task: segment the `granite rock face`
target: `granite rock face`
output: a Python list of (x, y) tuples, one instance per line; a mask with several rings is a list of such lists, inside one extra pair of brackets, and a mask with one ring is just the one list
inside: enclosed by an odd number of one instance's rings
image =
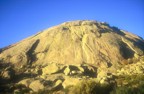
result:
[(53, 62), (61, 64), (80, 64), (85, 63), (92, 64), (96, 65), (100, 67), (106, 67), (104, 68), (110, 67), (114, 65), (117, 65), (123, 61), (121, 60), (128, 59), (134, 57), (134, 54), (137, 54), (139, 56), (143, 55), (144, 51), (144, 43), (142, 39), (140, 37), (119, 29), (115, 27), (111, 27), (107, 24), (94, 21), (75, 21), (71, 22), (67, 22), (57, 26), (48, 29), (35, 35), (21, 41), (8, 47), (1, 51), (0, 55), (0, 59), (5, 62), (10, 62), (15, 65), (21, 66), (32, 65), (43, 65), (48, 64)]
[[(0, 73), (1, 81), (5, 80), (5, 78), (11, 79), (15, 79), (15, 83), (20, 82), (28, 87), (29, 86), (32, 90), (36, 92), (36, 91), (44, 88), (45, 87), (40, 80), (49, 81), (47, 82), (50, 88), (58, 86), (64, 88), (69, 85), (73, 85), (80, 80), (85, 79), (93, 79), (97, 78), (100, 83), (106, 83), (110, 79), (114, 79), (112, 75), (134, 74), (143, 73), (144, 67), (144, 40), (138, 36), (135, 35), (123, 30), (121, 30), (116, 27), (112, 27), (108, 24), (103, 22), (92, 21), (86, 20), (76, 21), (66, 22), (61, 24), (42, 31), (17, 43), (4, 48), (0, 49), (0, 62), (1, 66)], [(35, 78), (32, 80), (36, 80), (36, 83), (31, 83), (28, 81), (22, 79), (30, 79)], [(10, 67), (13, 71), (12, 73), (6, 68)], [(39, 88), (34, 86), (39, 85)], [(127, 70), (124, 73), (123, 70)], [(73, 80), (75, 83), (73, 84)]]

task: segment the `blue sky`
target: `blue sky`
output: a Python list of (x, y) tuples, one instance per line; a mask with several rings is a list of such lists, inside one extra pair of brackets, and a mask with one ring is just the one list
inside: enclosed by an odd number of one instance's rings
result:
[(144, 38), (144, 0), (0, 0), (0, 48), (4, 47), (17, 42), (42, 30), (61, 23), (66, 21), (79, 20), (95, 20), (109, 23), (111, 26), (115, 26), (121, 29), (123, 29), (133, 33), (140, 36)]

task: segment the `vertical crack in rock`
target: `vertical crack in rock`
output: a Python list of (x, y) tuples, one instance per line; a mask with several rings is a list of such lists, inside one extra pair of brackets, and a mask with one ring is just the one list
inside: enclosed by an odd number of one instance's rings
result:
[(93, 51), (91, 47), (86, 43), (85, 44), (87, 48), (88, 48), (91, 53), (93, 53)]
[(28, 59), (28, 64), (32, 65), (32, 62), (36, 60), (36, 57), (34, 52), (40, 40), (39, 39), (35, 41), (32, 46), (27, 52), (26, 54)]

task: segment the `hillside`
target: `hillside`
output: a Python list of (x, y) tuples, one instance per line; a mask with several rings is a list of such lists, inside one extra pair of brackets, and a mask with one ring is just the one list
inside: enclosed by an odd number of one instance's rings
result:
[(124, 75), (143, 75), (144, 71), (144, 40), (140, 37), (126, 31), (118, 29), (117, 27), (113, 27), (106, 23), (102, 22), (84, 20), (82, 21), (76, 21), (66, 22), (56, 26), (46, 29), (17, 43), (4, 48), (0, 49), (0, 81), (1, 87), (0, 92), (19, 92), (23, 88), (29, 93), (38, 92), (41, 90), (45, 89), (49, 91), (59, 91), (54, 94), (65, 94), (61, 90), (65, 89), (70, 86), (74, 86), (81, 81), (86, 80), (92, 80), (98, 83), (103, 84), (118, 84), (115, 78)]

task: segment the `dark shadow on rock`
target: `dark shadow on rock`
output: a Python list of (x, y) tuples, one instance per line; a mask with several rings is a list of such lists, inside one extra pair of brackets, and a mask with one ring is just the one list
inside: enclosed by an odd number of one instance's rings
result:
[(137, 39), (135, 43), (134, 41), (135, 44), (133, 45), (135, 45), (140, 48), (140, 49), (144, 51), (144, 41), (140, 40)]
[(126, 43), (122, 42), (119, 44), (121, 45), (120, 48), (120, 54), (124, 57), (122, 58), (126, 59), (134, 57), (134, 54), (135, 52), (128, 47)]
[(113, 31), (114, 32), (120, 35), (125, 36), (125, 32), (124, 34), (121, 30), (120, 32), (120, 28), (119, 30), (118, 28), (113, 26), (114, 27), (111, 27)]
[[(125, 38), (128, 40), (133, 43), (134, 47), (135, 47), (141, 50), (141, 52), (142, 50), (144, 54), (144, 41), (139, 39), (135, 39), (135, 40), (129, 38)], [(142, 54), (141, 53), (141, 55), (142, 55)]]
[(91, 66), (89, 66), (95, 70), (93, 70), (88, 68), (88, 66), (82, 66), (84, 69), (84, 73), (82, 73), (86, 76), (92, 77), (96, 77), (97, 69), (95, 67)]
[(39, 39), (35, 41), (35, 42), (32, 46), (27, 52), (26, 54), (28, 59), (28, 64), (32, 65), (32, 62), (36, 60), (36, 55), (35, 57), (34, 50), (35, 50), (37, 46), (40, 41)]
[(30, 89), (25, 86), (20, 84), (21, 85), (17, 85), (13, 83), (9, 83), (11, 84), (4, 85), (0, 85), (0, 94), (13, 94), (14, 92), (14, 90), (19, 90), (19, 93), (15, 93), (18, 94), (28, 94), (31, 89)]
[(34, 78), (38, 75), (37, 74), (27, 73), (23, 73), (15, 75), (14, 79), (11, 81), (15, 83), (16, 82), (18, 82), (22, 80), (22, 79), (29, 78)]

